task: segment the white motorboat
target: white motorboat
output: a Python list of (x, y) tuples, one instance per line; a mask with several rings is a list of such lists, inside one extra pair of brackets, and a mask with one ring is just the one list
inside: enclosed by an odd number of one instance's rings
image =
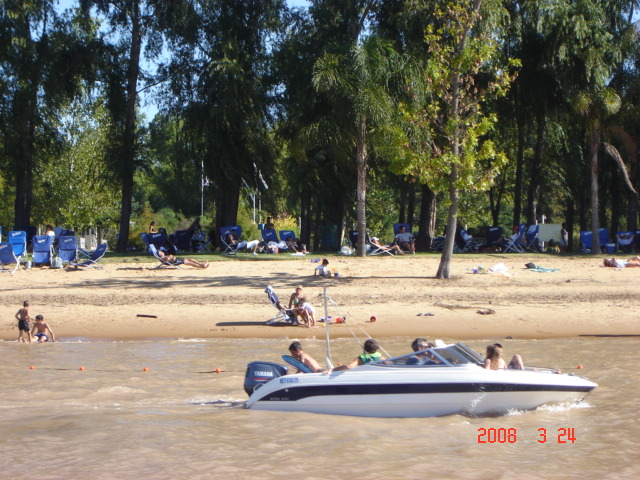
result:
[(245, 379), (245, 390), (250, 396), (246, 408), (279, 411), (290, 411), (374, 417), (425, 417), (461, 414), (476, 416), (500, 415), (515, 410), (532, 410), (542, 405), (573, 403), (583, 399), (598, 385), (586, 379), (572, 374), (555, 373), (554, 369), (527, 367), (523, 370), (489, 370), (482, 368), (483, 358), (464, 344), (458, 343), (431, 348), (420, 353), (430, 353), (438, 363), (423, 365), (412, 365), (408, 359), (417, 356), (413, 353), (332, 373), (300, 373), (287, 375), (287, 369), (282, 365), (266, 362), (253, 362), (249, 364)]

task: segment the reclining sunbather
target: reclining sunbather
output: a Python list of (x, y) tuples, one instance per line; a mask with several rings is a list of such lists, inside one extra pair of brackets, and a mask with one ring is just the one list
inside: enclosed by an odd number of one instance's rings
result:
[(170, 254), (166, 254), (161, 250), (158, 251), (158, 256), (164, 260), (165, 262), (177, 265), (182, 264), (191, 266), (197, 268), (206, 269), (209, 265), (209, 261), (201, 262), (191, 258), (176, 257)]
[(640, 267), (640, 256), (635, 256), (628, 260), (624, 260), (615, 258), (608, 259), (604, 259), (604, 266), (607, 267), (621, 268), (632, 267)]

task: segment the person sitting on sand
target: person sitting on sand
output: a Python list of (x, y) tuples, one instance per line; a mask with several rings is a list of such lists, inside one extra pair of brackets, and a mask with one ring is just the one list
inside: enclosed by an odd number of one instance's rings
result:
[(314, 276), (330, 277), (331, 275), (331, 271), (329, 267), (329, 262), (327, 258), (323, 259), (321, 265), (315, 268), (314, 272)]
[(363, 349), (364, 353), (358, 356), (348, 364), (340, 365), (327, 371), (327, 373), (355, 368), (355, 367), (369, 363), (385, 359), (378, 350), (379, 346), (375, 340), (370, 338), (365, 341)]
[(201, 262), (191, 258), (181, 257), (176, 257), (170, 254), (165, 254), (162, 250), (158, 250), (158, 256), (167, 262), (174, 265), (178, 265), (183, 264), (197, 268), (206, 269), (209, 265), (209, 261)]
[(604, 267), (624, 268), (631, 267), (640, 267), (640, 258), (638, 255), (627, 260), (618, 259), (614, 257), (610, 259), (604, 259)]
[[(312, 357), (303, 351), (301, 343), (298, 341), (294, 341), (289, 347), (289, 351), (293, 357), (304, 364), (311, 369), (312, 372), (319, 372), (323, 371), (323, 370), (319, 363)], [(296, 373), (300, 373), (299, 369)]]
[(300, 314), (307, 327), (315, 327), (315, 310), (313, 306), (306, 301), (306, 298), (302, 297), (298, 300), (300, 301), (299, 308)]
[(34, 337), (38, 338), (38, 343), (48, 342), (50, 335), (51, 342), (56, 342), (55, 335), (48, 324), (44, 322), (43, 315), (37, 315), (35, 318), (35, 323), (33, 327), (31, 332)]

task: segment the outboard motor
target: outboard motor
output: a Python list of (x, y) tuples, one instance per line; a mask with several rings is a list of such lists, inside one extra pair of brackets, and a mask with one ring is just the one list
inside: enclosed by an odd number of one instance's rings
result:
[(255, 361), (248, 364), (245, 376), (244, 387), (246, 393), (250, 396), (257, 388), (273, 379), (287, 374), (287, 367), (279, 364), (269, 362)]

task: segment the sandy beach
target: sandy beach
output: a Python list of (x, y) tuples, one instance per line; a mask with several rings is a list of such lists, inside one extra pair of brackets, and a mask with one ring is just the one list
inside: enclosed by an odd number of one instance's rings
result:
[[(340, 276), (328, 279), (313, 276), (315, 256), (275, 259), (265, 256), (216, 257), (208, 269), (154, 270), (156, 264), (143, 262), (105, 263), (102, 270), (87, 270), (36, 268), (0, 276), (0, 339), (17, 340), (17, 323), (14, 316), (24, 300), (31, 301), (31, 317), (42, 313), (60, 340), (79, 338), (104, 339), (203, 338), (311, 338), (325, 335), (323, 328), (264, 325), (276, 312), (263, 290), (271, 284), (282, 301), (287, 302), (296, 285), (303, 285), (305, 295), (316, 308), (318, 317), (324, 316), (321, 295), (324, 287), (328, 287), (328, 294), (340, 307), (338, 314), (347, 316), (348, 325), (336, 324), (330, 329), (333, 337), (352, 336), (349, 327), (362, 326), (373, 337), (404, 336), (423, 336), (454, 339), (513, 338), (537, 339), (586, 335), (640, 335), (637, 286), (640, 282), (640, 268), (603, 268), (600, 256), (498, 255), (453, 256), (451, 280), (434, 279), (439, 262), (439, 255), (411, 255), (391, 257), (329, 257)], [(473, 268), (481, 264), (487, 270), (501, 262), (508, 268), (506, 274), (473, 273)], [(524, 269), (528, 261), (556, 272), (535, 272)]]

